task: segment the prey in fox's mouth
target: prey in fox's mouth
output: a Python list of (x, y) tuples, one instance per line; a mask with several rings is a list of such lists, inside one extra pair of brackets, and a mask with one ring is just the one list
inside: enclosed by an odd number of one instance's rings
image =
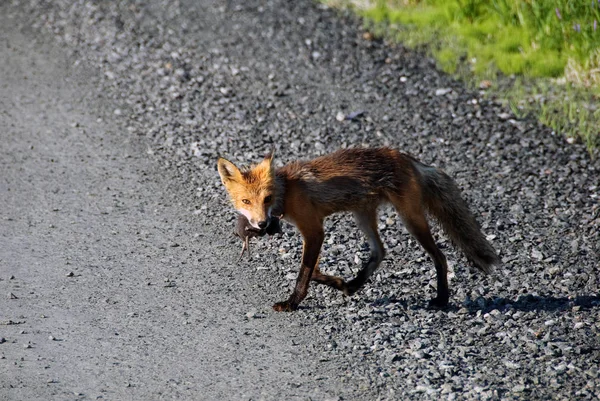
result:
[(250, 239), (254, 237), (261, 237), (267, 234), (271, 235), (280, 234), (282, 233), (280, 218), (273, 216), (271, 216), (265, 228), (259, 229), (252, 226), (247, 218), (243, 214), (239, 214), (233, 234), (241, 239), (243, 243), (242, 246), (242, 250), (238, 262), (242, 259), (243, 255), (247, 252), (250, 258)]

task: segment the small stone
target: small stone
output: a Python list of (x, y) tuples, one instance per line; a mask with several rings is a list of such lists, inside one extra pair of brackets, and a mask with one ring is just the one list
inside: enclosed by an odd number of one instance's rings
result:
[(72, 271), (70, 272), (65, 276), (70, 277), (74, 277), (74, 273)]
[(446, 383), (442, 385), (441, 390), (441, 394), (448, 394), (452, 392), (452, 384), (448, 383)]
[(561, 364), (557, 366), (554, 368), (556, 372), (560, 373), (564, 373), (567, 369), (567, 365), (565, 363), (561, 363)]
[(11, 292), (11, 294), (10, 292), (8, 296), (9, 298), (10, 299), (18, 299), (18, 298), (15, 294)]
[(345, 114), (341, 111), (336, 114), (336, 120), (340, 122), (344, 121), (345, 119)]
[(572, 253), (576, 253), (578, 251), (579, 247), (579, 241), (576, 239), (574, 239), (570, 244)]
[(7, 340), (3, 337), (0, 337), (0, 344), (7, 342), (5, 341)]
[(428, 391), (428, 387), (421, 385), (417, 385), (414, 390), (414, 392), (423, 393), (427, 392)]
[(27, 343), (28, 344), (24, 344), (23, 347), (24, 349), (28, 349), (32, 348), (31, 344)]
[(453, 90), (450, 88), (438, 88), (440, 89), (436, 89), (435, 94), (437, 96), (442, 96), (447, 94), (451, 92)]
[(537, 250), (538, 249), (533, 248), (531, 254), (532, 258), (533, 258), (539, 261), (543, 259), (544, 257), (541, 251)]
[(525, 390), (525, 386), (522, 384), (517, 384), (519, 385), (516, 385), (512, 388), (512, 392), (516, 393), (520, 393), (524, 391)]
[(363, 110), (357, 110), (359, 111), (354, 111), (345, 116), (345, 119), (348, 120), (355, 120), (364, 115), (365, 111)]
[(47, 338), (51, 341), (53, 341), (57, 339), (53, 336), (51, 335)]

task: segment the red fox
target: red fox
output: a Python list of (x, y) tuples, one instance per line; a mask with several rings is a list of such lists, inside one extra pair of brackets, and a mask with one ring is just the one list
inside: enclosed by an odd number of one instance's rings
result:
[[(379, 148), (347, 148), (309, 161), (295, 161), (275, 170), (272, 151), (258, 164), (241, 170), (225, 158), (218, 159), (218, 172), (235, 208), (256, 230), (266, 230), (272, 216), (285, 219), (295, 225), (303, 236), (303, 250), (301, 266), (294, 290), (288, 300), (274, 304), (273, 309), (277, 311), (294, 311), (306, 296), (310, 280), (330, 286), (350, 296), (361, 288), (383, 260), (385, 252), (377, 227), (377, 207), (383, 203), (392, 203), (408, 230), (432, 258), (437, 274), (437, 296), (430, 301), (431, 306), (441, 308), (448, 304), (449, 296), (446, 258), (437, 246), (431, 234), (426, 214), (437, 220), (450, 238), (479, 269), (488, 274), (501, 262), (494, 249), (481, 232), (453, 180), (441, 170), (424, 164), (409, 155), (387, 147)], [(352, 212), (358, 226), (367, 237), (370, 249), (370, 256), (354, 279), (347, 282), (341, 278), (324, 274), (318, 268), (319, 255), (324, 239), (323, 220), (335, 212)]]

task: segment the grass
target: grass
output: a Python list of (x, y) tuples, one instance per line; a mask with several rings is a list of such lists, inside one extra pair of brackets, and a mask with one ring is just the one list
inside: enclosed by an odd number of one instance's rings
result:
[(600, 113), (597, 103), (600, 93), (600, 0), (324, 0), (328, 5), (350, 7), (363, 16), (366, 28), (375, 35), (402, 42), (410, 47), (425, 48), (435, 57), (440, 68), (469, 82), (491, 81), (496, 84), (488, 93), (504, 98), (517, 117), (532, 114), (555, 131), (583, 141), (590, 151), (600, 148)]

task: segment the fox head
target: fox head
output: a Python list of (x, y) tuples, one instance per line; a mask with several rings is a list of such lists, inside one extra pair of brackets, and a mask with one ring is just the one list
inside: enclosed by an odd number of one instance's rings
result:
[(246, 168), (240, 169), (231, 162), (223, 158), (219, 158), (218, 163), (218, 170), (221, 180), (227, 191), (236, 210), (245, 216), (253, 227), (260, 229), (264, 229), (268, 226), (276, 196), (275, 175), (273, 163), (273, 153), (271, 152), (259, 164)]

